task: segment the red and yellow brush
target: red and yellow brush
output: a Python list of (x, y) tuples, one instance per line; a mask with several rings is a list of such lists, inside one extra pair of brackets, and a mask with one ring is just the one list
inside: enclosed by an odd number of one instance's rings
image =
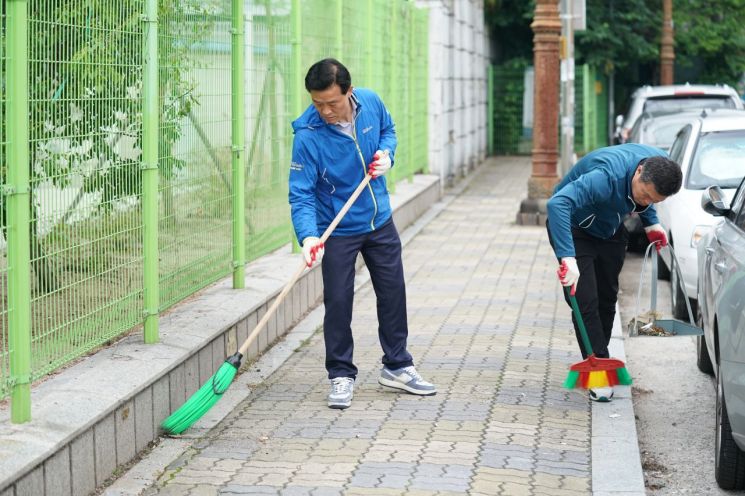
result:
[(613, 358), (600, 358), (595, 356), (590, 343), (575, 296), (575, 288), (573, 285), (568, 297), (579, 329), (583, 344), (587, 354), (587, 358), (570, 366), (570, 371), (564, 383), (564, 387), (569, 389), (577, 387), (585, 389), (607, 387), (618, 385), (628, 385), (632, 384), (632, 379), (623, 361)]

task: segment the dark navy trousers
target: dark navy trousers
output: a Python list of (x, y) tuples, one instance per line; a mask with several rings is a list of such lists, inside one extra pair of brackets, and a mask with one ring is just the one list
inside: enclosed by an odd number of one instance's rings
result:
[[(576, 228), (572, 228), (572, 236), (575, 249), (575, 256), (580, 274), (575, 295), (578, 305), (594, 354), (600, 358), (609, 358), (608, 347), (611, 337), (619, 286), (619, 276), (624, 263), (628, 241), (628, 233), (622, 223), (613, 237), (606, 239), (602, 239), (591, 236)], [(572, 318), (576, 336), (583, 358), (587, 358), (588, 354), (584, 348), (576, 319), (572, 311)], [(554, 243), (551, 238), (550, 227), (547, 221), (547, 228), (552, 248)], [(567, 290), (563, 290), (565, 299), (571, 308)]]
[(369, 272), (377, 300), (378, 334), (383, 353), (382, 363), (391, 370), (412, 365), (412, 358), (407, 349), (408, 330), (404, 274), (401, 256), (402, 250), (401, 242), (393, 220), (389, 221), (377, 230), (362, 235), (331, 237), (325, 242), (325, 252), (322, 262), (325, 312), (324, 321), (324, 336), (326, 351), (326, 367), (329, 379), (340, 377), (356, 377), (358, 370), (353, 361), (354, 345), (351, 326), (354, 295), (355, 264), (358, 253), (361, 253)]

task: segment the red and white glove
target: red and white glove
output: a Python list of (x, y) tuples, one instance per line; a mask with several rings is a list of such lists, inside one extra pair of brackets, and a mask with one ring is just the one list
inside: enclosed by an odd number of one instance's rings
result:
[(315, 262), (319, 262), (323, 256), (324, 252), (324, 245), (318, 237), (309, 236), (304, 239), (302, 245), (302, 252), (308, 267), (311, 267)]
[(656, 249), (659, 254), (661, 248), (668, 245), (668, 241), (666, 233), (662, 226), (658, 223), (644, 228), (648, 239), (650, 243), (654, 243)]
[(578, 281), (580, 274), (575, 257), (564, 257), (558, 270), (557, 271), (557, 275), (560, 281), (563, 286), (572, 286), (572, 293), (574, 292), (574, 288)]
[(368, 167), (368, 172), (372, 177), (374, 179), (385, 174), (391, 169), (392, 165), (388, 150), (383, 151), (379, 150), (374, 154), (374, 160)]

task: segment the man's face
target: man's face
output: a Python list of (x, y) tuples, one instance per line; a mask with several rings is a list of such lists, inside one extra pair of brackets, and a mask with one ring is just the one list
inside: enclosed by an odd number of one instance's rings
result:
[(327, 89), (318, 91), (314, 90), (309, 92), (314, 106), (326, 123), (333, 124), (337, 123), (341, 121), (347, 122), (351, 121), (352, 113), (352, 109), (350, 100), (352, 91), (351, 86), (345, 95), (338, 84), (334, 84)]
[(641, 173), (643, 169), (643, 165), (639, 165), (632, 179), (632, 196), (634, 201), (639, 205), (646, 206), (663, 201), (666, 197), (659, 194), (652, 182), (645, 182), (641, 180)]

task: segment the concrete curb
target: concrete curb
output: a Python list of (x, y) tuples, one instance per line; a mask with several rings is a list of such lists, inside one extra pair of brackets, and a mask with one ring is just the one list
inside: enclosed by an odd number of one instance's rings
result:
[[(646, 494), (639, 450), (633, 403), (631, 395), (631, 386), (615, 386), (614, 391), (614, 399), (609, 403), (592, 402), (592, 491), (595, 496), (642, 496)], [(617, 305), (609, 351), (611, 356), (626, 361), (624, 339)]]

